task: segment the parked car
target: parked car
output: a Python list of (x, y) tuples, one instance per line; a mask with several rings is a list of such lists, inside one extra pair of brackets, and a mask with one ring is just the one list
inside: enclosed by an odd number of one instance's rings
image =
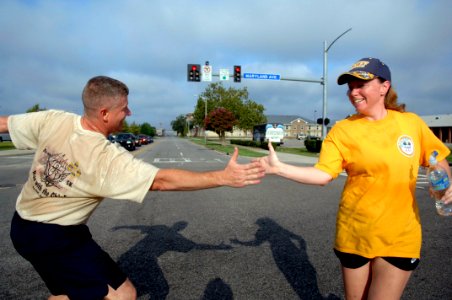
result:
[(146, 135), (142, 134), (138, 134), (138, 137), (140, 141), (141, 145), (147, 145), (149, 143)]
[(140, 134), (138, 135), (143, 145), (149, 144), (154, 142), (153, 141), (152, 137), (144, 134)]
[(7, 141), (12, 141), (10, 135), (7, 133), (1, 133), (0, 136), (0, 142)]
[(136, 138), (133, 134), (129, 133), (118, 133), (116, 137), (116, 142), (120, 144), (121, 146), (130, 151), (132, 151), (136, 149)]
[(142, 144), (140, 138), (139, 139), (138, 135), (135, 135), (131, 134), (134, 136), (135, 140), (135, 145), (136, 147), (140, 147)]
[(297, 139), (299, 140), (306, 139), (306, 135), (302, 133), (300, 133), (297, 135)]
[(109, 134), (107, 138), (111, 143), (115, 143), (116, 141), (116, 137), (118, 136), (111, 134), (110, 135)]

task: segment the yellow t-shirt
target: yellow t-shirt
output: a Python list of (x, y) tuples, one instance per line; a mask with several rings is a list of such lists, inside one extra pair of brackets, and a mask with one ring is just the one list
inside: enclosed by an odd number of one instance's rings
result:
[(24, 185), (16, 203), (16, 210), (21, 217), (27, 220), (64, 225), (73, 225), (86, 223), (91, 214), (104, 198), (123, 199), (142, 202), (150, 187), (159, 169), (136, 158), (123, 148), (109, 142), (102, 134), (83, 129), (81, 125), (81, 117), (77, 115), (53, 110), (46, 111), (10, 116), (8, 120), (9, 131), (14, 145), (19, 149), (36, 149), (36, 151), (27, 182)]
[(421, 229), (419, 213), (415, 197), (416, 182), (420, 165), (427, 166), (429, 156), (433, 150), (439, 151), (438, 160), (444, 159), (451, 151), (441, 142), (418, 116), (412, 113), (405, 113), (389, 110), (387, 115), (383, 120), (372, 121), (357, 115), (341, 121), (336, 124), (323, 142), (319, 160), (315, 167), (328, 173), (335, 179), (343, 169), (347, 172), (348, 176), (342, 195), (337, 216), (335, 248), (340, 251), (359, 255), (370, 258), (385, 256), (419, 258), (421, 245)]

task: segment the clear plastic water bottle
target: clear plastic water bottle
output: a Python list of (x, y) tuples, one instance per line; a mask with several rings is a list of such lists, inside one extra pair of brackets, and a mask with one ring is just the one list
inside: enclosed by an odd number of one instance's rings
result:
[(429, 182), (430, 188), (432, 195), (435, 200), (436, 204), (436, 208), (439, 215), (446, 216), (452, 216), (452, 204), (446, 204), (440, 200), (443, 196), (449, 187), (450, 183), (448, 175), (444, 168), (437, 164), (436, 156), (438, 155), (438, 151), (433, 151), (429, 159), (429, 163), (430, 165), (427, 171), (427, 177)]

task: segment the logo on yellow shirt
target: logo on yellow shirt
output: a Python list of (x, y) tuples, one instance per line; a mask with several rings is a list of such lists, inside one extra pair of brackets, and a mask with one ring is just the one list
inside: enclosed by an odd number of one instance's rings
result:
[(397, 143), (398, 148), (402, 154), (408, 157), (412, 157), (414, 154), (414, 144), (413, 140), (410, 136), (404, 135), (403, 135), (399, 137)]

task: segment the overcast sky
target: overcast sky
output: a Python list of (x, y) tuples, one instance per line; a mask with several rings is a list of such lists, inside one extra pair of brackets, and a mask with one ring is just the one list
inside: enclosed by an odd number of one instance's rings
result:
[[(363, 57), (377, 57), (390, 66), (394, 85), (400, 101), (407, 104), (407, 109), (421, 115), (452, 113), (452, 1), (446, 0), (309, 0), (231, 0), (225, 1), (139, 0), (79, 1), (0, 0), (0, 115), (22, 113), (36, 104), (49, 109), (61, 109), (82, 114), (81, 92), (87, 80), (96, 75), (107, 75), (123, 81), (130, 87), (129, 104), (133, 114), (128, 120), (169, 129), (171, 120), (194, 110), (198, 94), (203, 92), (208, 83), (187, 82), (187, 64), (209, 61), (215, 75), (221, 67), (232, 71), (233, 65), (242, 65), (242, 73), (280, 74), (284, 78), (289, 77), (318, 80), (323, 76), (323, 54), (324, 40), (329, 44), (348, 28), (353, 29), (335, 42), (328, 52), (328, 86), (327, 117), (333, 120), (341, 119), (354, 111), (346, 96), (346, 87), (337, 85), (336, 80), (339, 74), (348, 70), (353, 63)], [(265, 114), (298, 115), (310, 119), (321, 117), (323, 108), (322, 85), (315, 83), (243, 79), (241, 83), (223, 82), (225, 87), (248, 88), (251, 99), (265, 106)]]

